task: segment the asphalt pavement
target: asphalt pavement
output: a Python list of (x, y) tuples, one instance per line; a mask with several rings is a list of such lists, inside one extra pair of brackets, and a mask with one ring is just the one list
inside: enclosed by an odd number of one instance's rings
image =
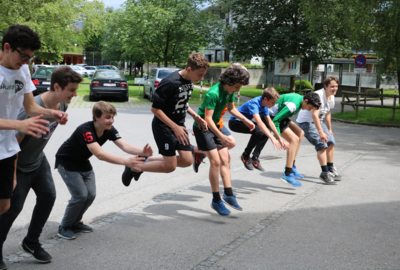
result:
[[(294, 188), (279, 180), (285, 165), (285, 151), (275, 149), (267, 142), (260, 159), (267, 172), (249, 171), (244, 168), (239, 158), (249, 139), (249, 135), (233, 133), (238, 145), (230, 151), (233, 189), (244, 211), (231, 210), (232, 214), (227, 217), (220, 216), (210, 208), (212, 196), (208, 178), (209, 161), (201, 165), (199, 173), (194, 173), (191, 167), (178, 169), (169, 174), (143, 173), (139, 180), (126, 187), (121, 184), (122, 166), (102, 162), (92, 156), (91, 161), (96, 175), (97, 198), (84, 216), (83, 221), (95, 227), (94, 233), (79, 233), (77, 239), (69, 241), (57, 238), (57, 229), (65, 210), (70, 195), (57, 170), (52, 170), (57, 192), (57, 199), (51, 215), (41, 238), (44, 247), (53, 257), (53, 262), (46, 264), (39, 264), (30, 256), (18, 251), (18, 244), (26, 233), (35, 200), (33, 192), (29, 194), (24, 209), (15, 222), (4, 245), (3, 254), (10, 269), (400, 269), (399, 192), (400, 129), (363, 126), (338, 123), (333, 123), (333, 129), (337, 143), (335, 154), (335, 165), (344, 178), (335, 186), (325, 186), (318, 178), (320, 169), (313, 146), (304, 139), (296, 161), (298, 169), (305, 177), (300, 188)], [(157, 157), (158, 151), (152, 135), (150, 106), (118, 107), (114, 125), (126, 141), (140, 147), (149, 142)], [(79, 124), (92, 119), (90, 107), (69, 108), (69, 121), (67, 125), (58, 127), (45, 150), (50, 165), (54, 168), (54, 157), (58, 148), (71, 134)], [(105, 151), (121, 156), (127, 156), (110, 141), (102, 147)], [(187, 128), (191, 131), (193, 120), (187, 117)]]

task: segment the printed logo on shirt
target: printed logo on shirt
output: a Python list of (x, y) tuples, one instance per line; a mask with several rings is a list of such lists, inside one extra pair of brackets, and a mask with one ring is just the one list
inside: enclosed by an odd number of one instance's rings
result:
[(84, 140), (87, 142), (91, 142), (93, 141), (93, 137), (91, 133), (92, 132), (85, 132), (87, 133), (83, 133)]
[(120, 134), (118, 133), (116, 135), (115, 133), (115, 137), (118, 139), (121, 138)]
[(39, 139), (49, 140), (58, 125), (58, 123), (59, 122), (55, 121), (51, 123), (47, 126), (49, 129), (49, 131), (44, 135), (43, 135), (39, 133), (38, 132)]
[(165, 150), (169, 150), (169, 144), (167, 142), (165, 145)]
[(16, 93), (20, 91), (24, 88), (24, 84), (20, 81), (15, 79), (14, 84), (10, 83), (7, 84), (3, 82), (0, 86), (0, 90), (5, 90), (7, 91), (14, 90), (15, 92)]

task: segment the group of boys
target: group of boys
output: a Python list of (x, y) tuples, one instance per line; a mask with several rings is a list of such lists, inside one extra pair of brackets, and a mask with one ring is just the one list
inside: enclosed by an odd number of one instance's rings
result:
[[(265, 89), (261, 96), (247, 102), (237, 109), (234, 104), (235, 94), (243, 86), (249, 84), (250, 74), (241, 64), (232, 64), (221, 75), (218, 83), (208, 90), (197, 113), (190, 108), (188, 102), (193, 90), (193, 84), (203, 79), (210, 65), (202, 54), (194, 53), (189, 56), (186, 68), (172, 73), (161, 81), (155, 93), (151, 110), (154, 115), (152, 130), (161, 157), (152, 157), (153, 151), (148, 144), (142, 149), (127, 143), (113, 126), (116, 109), (111, 104), (101, 101), (92, 106), (93, 120), (80, 125), (57, 151), (55, 164), (71, 195), (58, 231), (58, 236), (67, 239), (76, 239), (76, 232), (90, 232), (94, 229), (82, 222), (82, 217), (96, 197), (95, 175), (89, 159), (93, 155), (104, 161), (125, 166), (121, 181), (128, 187), (133, 179), (138, 180), (143, 172), (169, 173), (180, 167), (194, 166), (196, 173), (203, 158), (207, 157), (210, 161), (209, 176), (212, 193), (211, 208), (221, 215), (231, 214), (224, 204), (242, 212), (232, 188), (229, 150), (236, 145), (236, 141), (220, 120), (227, 109), (231, 115), (228, 126), (233, 132), (250, 133), (251, 137), (241, 157), (245, 167), (250, 170), (256, 169), (264, 171), (259, 160), (260, 153), (269, 138), (277, 149), (287, 149), (286, 167), (281, 179), (295, 187), (302, 186), (295, 178), (302, 179), (302, 175), (297, 171), (295, 160), (304, 134), (315, 147), (322, 171), (320, 178), (327, 184), (335, 184), (341, 178), (333, 165), (335, 143), (330, 122), (330, 110), (334, 105), (334, 95), (337, 90), (337, 79), (330, 77), (324, 81), (324, 89), (302, 96), (295, 94), (280, 95), (272, 88)], [(3, 244), (14, 221), (21, 211), (29, 190), (33, 189), (37, 197), (27, 235), (19, 245), (22, 250), (32, 254), (37, 261), (48, 262), (53, 258), (40, 246), (39, 237), (55, 202), (56, 192), (49, 164), (43, 150), (58, 124), (66, 124), (68, 117), (66, 110), (83, 79), (68, 66), (56, 69), (51, 76), (50, 91), (34, 98), (32, 92), (35, 88), (31, 80), (29, 69), (27, 65), (41, 45), (38, 35), (27, 26), (13, 25), (4, 33), (0, 58), (0, 168), (3, 172), (0, 183), (0, 270), (6, 269), (2, 254)], [(100, 147), (108, 140), (113, 141), (115, 145), (125, 152), (134, 156), (125, 159), (106, 152)], [(198, 147), (191, 145), (185, 123), (186, 113), (194, 118), (193, 131)], [(225, 188), (222, 199), (219, 190), (219, 175)], [(289, 118), (302, 110), (295, 125)]]

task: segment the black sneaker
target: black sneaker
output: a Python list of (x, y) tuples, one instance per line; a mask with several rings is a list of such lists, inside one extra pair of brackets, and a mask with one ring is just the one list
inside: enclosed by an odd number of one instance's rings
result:
[(75, 239), (76, 237), (75, 233), (71, 230), (71, 229), (60, 226), (59, 225), (58, 235), (59, 237), (69, 240)]
[(201, 163), (205, 163), (203, 161), (205, 157), (206, 156), (202, 153), (194, 153), (193, 156), (193, 168), (196, 173), (198, 172), (198, 169), (201, 164)]
[(263, 171), (261, 172), (265, 172), (265, 170), (261, 165), (258, 159), (254, 159), (252, 158), (250, 159), (252, 164), (254, 167), (255, 168), (258, 170)]
[(81, 232), (86, 233), (93, 232), (93, 228), (87, 225), (83, 224), (83, 222), (79, 222), (78, 224), (70, 227), (70, 231), (71, 229), (74, 233)]
[(32, 246), (28, 245), (25, 241), (25, 239), (20, 243), (19, 247), (21, 250), (26, 252), (27, 253), (32, 254), (34, 258), (38, 261), (43, 263), (47, 263), (51, 261), (52, 259), (51, 255), (42, 248), (40, 243), (37, 244)]
[(0, 260), (0, 270), (6, 270), (7, 268), (7, 267), (3, 260)]
[(246, 168), (246, 169), (251, 170), (255, 169), (254, 168), (254, 167), (249, 157), (245, 157), (242, 153), (241, 159), (243, 163)]
[(143, 172), (136, 172), (132, 171), (132, 169), (126, 166), (125, 165), (125, 169), (122, 176), (122, 181), (125, 186), (129, 186), (133, 177), (136, 180), (134, 181), (138, 181), (139, 178), (142, 173)]
[(337, 183), (338, 182), (334, 181), (330, 173), (328, 172), (329, 173), (323, 172), (322, 171), (319, 177), (321, 180), (325, 182), (325, 184), (330, 185), (336, 185)]

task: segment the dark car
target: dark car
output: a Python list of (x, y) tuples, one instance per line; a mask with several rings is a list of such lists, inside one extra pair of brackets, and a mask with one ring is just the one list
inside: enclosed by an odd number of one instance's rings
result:
[(126, 77), (121, 72), (113, 70), (97, 70), (94, 75), (91, 81), (90, 86), (90, 91), (89, 100), (92, 101), (99, 99), (101, 97), (106, 96), (117, 97), (121, 97), (123, 101), (129, 101), (129, 90)]
[(56, 67), (48, 66), (41, 66), (43, 67), (38, 67), (34, 74), (32, 76), (32, 81), (36, 88), (33, 92), (34, 95), (38, 95), (49, 90), (50, 90), (51, 76)]

